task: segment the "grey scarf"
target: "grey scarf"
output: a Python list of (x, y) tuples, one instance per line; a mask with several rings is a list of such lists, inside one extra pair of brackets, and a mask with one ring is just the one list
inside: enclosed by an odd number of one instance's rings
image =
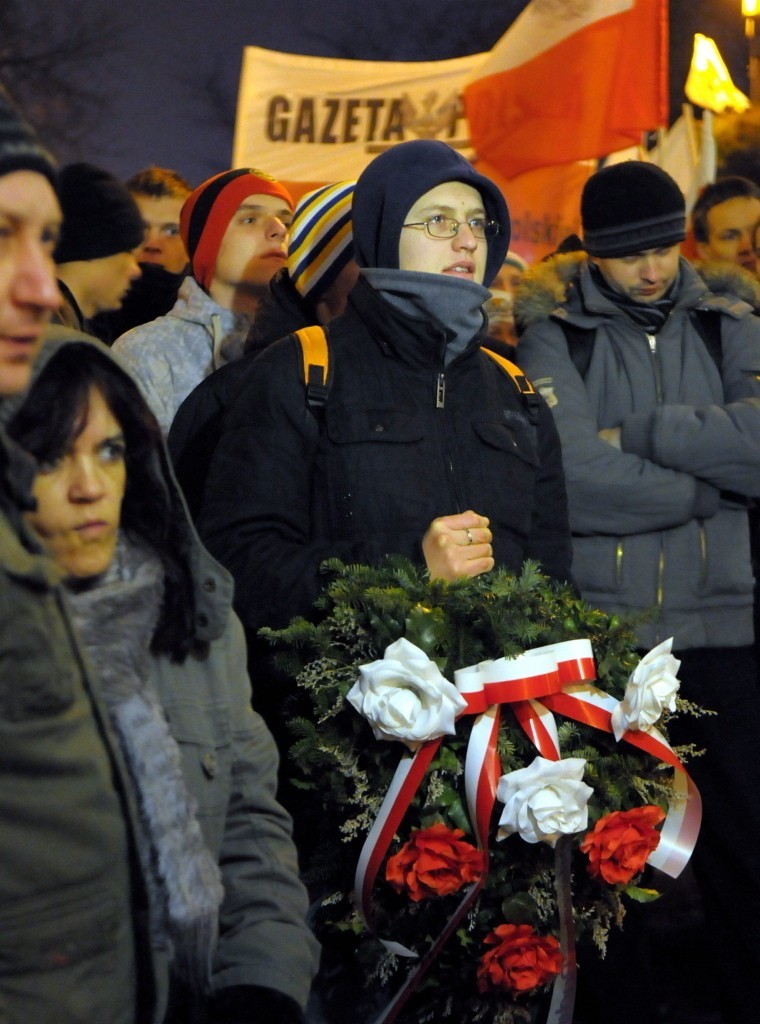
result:
[(450, 278), (445, 275), (386, 268), (363, 268), (361, 273), (386, 301), (406, 315), (421, 321), (432, 321), (449, 335), (444, 360), (445, 365), (449, 364), (485, 326), (486, 320), (482, 307), (490, 297), (489, 290), (473, 281)]
[(680, 271), (663, 297), (650, 303), (639, 302), (621, 293), (609, 284), (597, 266), (591, 262), (590, 267), (591, 275), (600, 292), (623, 311), (630, 319), (647, 333), (656, 334), (665, 324), (675, 305), (675, 301), (680, 285)]
[(187, 789), (182, 772), (180, 754), (149, 676), (150, 644), (163, 595), (163, 570), (156, 555), (121, 536), (114, 560), (106, 573), (70, 594), (77, 631), (95, 668), (107, 707), (135, 785), (143, 835), (138, 845), (151, 896), (154, 937), (168, 947), (174, 972), (199, 993), (207, 987), (217, 936), (219, 908), (223, 895), (219, 869), (206, 846), (195, 814), (196, 806)]

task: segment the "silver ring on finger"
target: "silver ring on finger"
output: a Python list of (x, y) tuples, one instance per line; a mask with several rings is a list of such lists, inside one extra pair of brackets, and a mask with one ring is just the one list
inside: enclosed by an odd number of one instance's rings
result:
[(468, 545), (470, 545), (474, 542), (472, 533), (470, 529), (466, 527), (465, 532), (467, 537), (467, 541)]

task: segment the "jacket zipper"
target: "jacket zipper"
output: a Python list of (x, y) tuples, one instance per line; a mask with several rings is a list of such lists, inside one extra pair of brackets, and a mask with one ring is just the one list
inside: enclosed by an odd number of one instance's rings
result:
[(622, 585), (623, 566), (624, 546), (622, 538), (618, 538), (616, 545), (615, 565), (616, 581), (616, 585), (619, 590)]
[(437, 375), (435, 389), (435, 405), (437, 409), (443, 409), (445, 405), (446, 382), (445, 377), (445, 373), (442, 372)]
[(661, 373), (657, 356), (657, 339), (656, 335), (647, 333), (646, 337), (648, 341), (652, 358), (653, 370), (655, 379), (656, 395), (657, 404), (661, 406), (663, 397)]
[[(450, 483), (455, 505), (458, 513), (464, 510), (456, 481), (447, 426), (444, 420), (444, 441), (446, 449), (446, 459)], [(445, 410), (446, 390), (446, 379), (445, 370), (436, 374), (434, 389), (435, 409)]]
[[(662, 382), (659, 363), (656, 357), (657, 353), (657, 340), (655, 335), (646, 334), (649, 344), (653, 359), (656, 389), (656, 397), (658, 406), (662, 404)], [(700, 579), (702, 588), (706, 585), (707, 575), (707, 540), (704, 525), (701, 521), (699, 527), (700, 569)], [(657, 595), (657, 608), (661, 611), (664, 598), (664, 579), (665, 569), (664, 542), (661, 537), (661, 550), (658, 568)], [(659, 627), (655, 635), (659, 643), (660, 637)]]
[[(664, 587), (665, 557), (664, 548), (661, 542), (661, 548), (658, 563), (657, 596), (656, 604), (658, 609), (662, 608), (664, 597)], [(656, 634), (659, 641), (659, 626)]]
[[(660, 551), (658, 559), (656, 589), (656, 607), (659, 613), (655, 633), (656, 640), (659, 644), (661, 638), (660, 626), (661, 614), (664, 602), (665, 557), (664, 538), (661, 530), (660, 535)], [(657, 356), (657, 338), (655, 334), (646, 333), (652, 358), (652, 362), (655, 382), (656, 396), (656, 402), (659, 407), (663, 402), (663, 395), (662, 380), (659, 362)]]
[(702, 589), (706, 588), (708, 567), (707, 564), (707, 540), (704, 522), (700, 522), (699, 526), (700, 548), (701, 569), (700, 578), (700, 585)]
[[(661, 377), (657, 355), (657, 335), (645, 332), (650, 350), (655, 381), (656, 393), (656, 400), (658, 405), (662, 404), (662, 386)], [(616, 546), (615, 564), (616, 583), (619, 588), (622, 584), (623, 563), (624, 551), (624, 543), (622, 538), (618, 538)], [(663, 589), (662, 584), (664, 569), (664, 556), (661, 550), (658, 569), (657, 596), (657, 608), (661, 609)]]

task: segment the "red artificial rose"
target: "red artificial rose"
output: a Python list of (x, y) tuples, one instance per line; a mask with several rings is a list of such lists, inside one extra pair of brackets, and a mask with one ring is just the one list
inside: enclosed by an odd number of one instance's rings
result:
[(494, 946), (482, 956), (477, 974), (478, 990), (482, 993), (489, 991), (509, 991), (515, 994), (528, 992), (549, 981), (562, 970), (562, 956), (557, 939), (552, 936), (541, 936), (529, 925), (504, 924), (499, 926), (485, 938), (484, 944)]
[(460, 829), (450, 829), (441, 823), (416, 831), (398, 853), (389, 859), (386, 869), (386, 879), (398, 892), (406, 892), (414, 902), (430, 897), (443, 896), (457, 891), (467, 884), (478, 880), (483, 870), (483, 854), (470, 844), (461, 840), (465, 833)]
[(660, 834), (654, 827), (665, 818), (664, 812), (656, 805), (646, 805), (626, 811), (616, 811), (602, 817), (596, 824), (593, 830), (587, 834), (580, 847), (581, 851), (587, 853), (589, 858), (588, 871), (592, 877), (600, 877), (609, 884), (626, 884), (643, 869), (649, 855), (659, 844)]

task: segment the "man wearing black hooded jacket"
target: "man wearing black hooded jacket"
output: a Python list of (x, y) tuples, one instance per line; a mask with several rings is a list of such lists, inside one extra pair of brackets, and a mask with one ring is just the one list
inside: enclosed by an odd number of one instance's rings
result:
[(330, 378), (328, 400), (320, 420), (306, 407), (300, 349), (293, 335), (273, 344), (260, 356), (247, 388), (236, 397), (212, 463), (198, 524), (205, 541), (236, 579), (236, 607), (248, 630), (282, 625), (296, 614), (308, 612), (324, 581), (318, 567), (328, 557), (370, 564), (393, 552), (426, 563), (431, 575), (444, 578), (474, 576), (497, 565), (518, 570), (526, 557), (539, 560), (548, 574), (565, 580), (570, 575), (570, 550), (560, 447), (549, 409), (540, 401), (532, 424), (527, 406), (511, 378), (480, 349), (488, 284), (500, 267), (509, 242), (509, 215), (501, 192), (452, 149), (442, 142), (416, 141), (400, 144), (375, 159), (360, 176), (354, 196), (353, 224), (356, 259), (362, 269), (345, 313), (329, 324)]

